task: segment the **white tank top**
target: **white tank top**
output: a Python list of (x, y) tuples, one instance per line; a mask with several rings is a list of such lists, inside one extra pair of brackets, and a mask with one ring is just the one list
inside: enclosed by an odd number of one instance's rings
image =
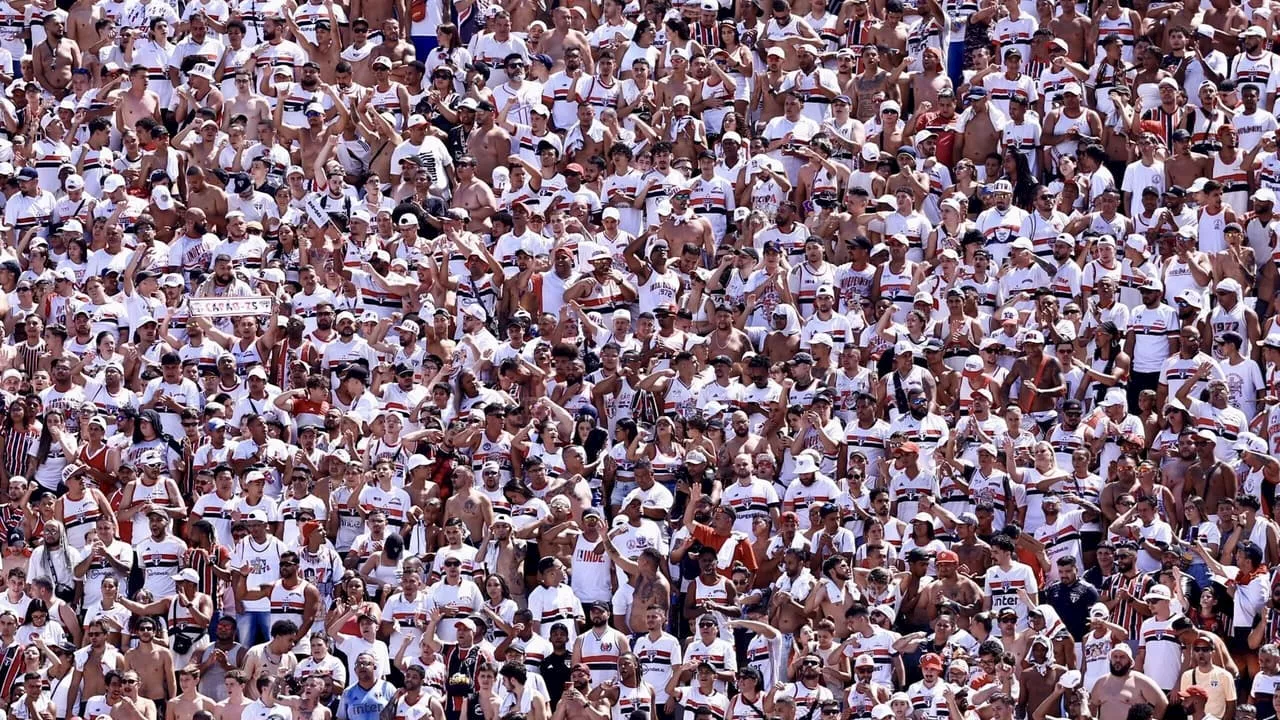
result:
[(629, 687), (620, 683), (618, 687), (619, 694), (617, 703), (612, 706), (612, 720), (629, 720), (633, 711), (639, 709), (650, 710), (652, 704), (653, 696), (647, 685), (643, 684), (636, 687)]
[(600, 547), (600, 541), (593, 543), (579, 534), (573, 552), (571, 586), (576, 596), (584, 602), (609, 602), (612, 596), (609, 574), (611, 563), (606, 553)]
[[(1249, 357), (1251, 353), (1251, 344), (1248, 337), (1245, 309), (1242, 303), (1237, 301), (1237, 305), (1230, 310), (1225, 310), (1220, 306), (1215, 309), (1211, 316), (1211, 327), (1214, 339), (1220, 339), (1227, 332), (1236, 332), (1243, 340), (1243, 346), (1239, 349), (1242, 356)], [(1223, 360), (1223, 356), (1215, 346), (1213, 353), (1216, 359)]]
[[(1225, 204), (1224, 209), (1213, 215), (1206, 209), (1201, 209), (1199, 216), (1197, 230), (1200, 250), (1207, 253), (1213, 253), (1223, 250), (1226, 246), (1224, 234), (1225, 222), (1224, 214), (1225, 210)], [(1217, 165), (1219, 161), (1215, 158), (1215, 167), (1214, 174), (1217, 178)]]
[[(148, 501), (159, 507), (167, 507), (172, 503), (168, 495), (168, 485), (162, 478), (153, 485), (148, 486), (143, 482), (139, 482), (134, 486), (133, 499), (134, 503), (144, 502)], [(131, 544), (136, 545), (149, 538), (151, 534), (148, 521), (135, 519), (132, 525), (133, 529)]]
[(82, 548), (86, 545), (85, 539), (88, 533), (96, 529), (96, 522), (102, 515), (96, 499), (93, 495), (86, 491), (84, 496), (80, 501), (73, 500), (64, 495), (62, 520), (64, 524), (68, 546)]
[(1086, 691), (1091, 690), (1094, 684), (1109, 672), (1109, 654), (1114, 645), (1110, 631), (1108, 629), (1101, 638), (1097, 638), (1092, 631), (1086, 633), (1083, 643), (1083, 651), (1085, 666), (1083, 685)]
[(882, 298), (891, 300), (895, 307), (894, 321), (903, 323), (913, 304), (914, 296), (911, 290), (913, 276), (914, 264), (907, 260), (901, 273), (894, 273), (886, 263), (880, 278), (879, 290)]
[(652, 312), (658, 307), (672, 304), (676, 304), (676, 297), (680, 288), (679, 276), (673, 271), (668, 270), (665, 274), (651, 270), (648, 280), (638, 288), (638, 307), (641, 312)]

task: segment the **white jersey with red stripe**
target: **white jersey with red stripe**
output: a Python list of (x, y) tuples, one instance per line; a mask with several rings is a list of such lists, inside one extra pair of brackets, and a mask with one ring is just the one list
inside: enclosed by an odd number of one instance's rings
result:
[(729, 698), (722, 691), (717, 689), (708, 694), (703, 694), (696, 685), (678, 689), (678, 698), (681, 705), (689, 717), (693, 717), (698, 710), (707, 709), (714, 720), (726, 720), (729, 702)]
[[(1243, 151), (1237, 149), (1235, 159), (1230, 162), (1224, 162), (1220, 153), (1213, 155), (1213, 164), (1212, 179), (1216, 180), (1223, 185), (1223, 203), (1234, 211), (1237, 216), (1243, 216), (1248, 212), (1249, 186), (1248, 172), (1241, 167), (1245, 156)], [(1210, 251), (1202, 245), (1201, 250)]]
[(717, 243), (722, 240), (726, 231), (728, 219), (736, 207), (733, 185), (722, 177), (714, 176), (709, 179), (700, 177), (692, 181), (688, 188), (690, 192), (689, 206), (697, 216), (705, 220), (711, 225), (714, 237)]
[(682, 664), (682, 648), (677, 638), (663, 631), (657, 639), (652, 639), (647, 633), (634, 639), (632, 650), (640, 664), (642, 678), (655, 689), (655, 703), (664, 704), (668, 698), (666, 687), (675, 668)]
[(618, 659), (621, 654), (629, 649), (629, 643), (626, 637), (616, 629), (606, 626), (599, 634), (594, 627), (578, 637), (580, 661), (589, 668), (593, 685), (598, 685), (618, 678)]
[(1012, 560), (1009, 570), (1002, 569), (998, 564), (988, 569), (985, 581), (985, 592), (991, 599), (992, 613), (997, 613), (1004, 608), (1013, 608), (1018, 616), (1018, 628), (1026, 628), (1028, 605), (1020, 599), (1019, 591), (1024, 591), (1033, 597), (1039, 590), (1035, 575), (1029, 566)]
[[(693, 641), (688, 647), (685, 654), (686, 661), (701, 662), (706, 660), (717, 672), (724, 671), (735, 671), (737, 667), (736, 652), (732, 644), (721, 637), (717, 637), (710, 644), (703, 642), (700, 638)], [(724, 680), (717, 679), (713, 687), (717, 693), (725, 692), (727, 685)]]

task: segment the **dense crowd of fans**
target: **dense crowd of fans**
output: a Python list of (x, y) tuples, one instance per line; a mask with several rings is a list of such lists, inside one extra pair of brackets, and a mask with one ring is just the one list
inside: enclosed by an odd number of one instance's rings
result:
[(563, 0), (0, 0), (0, 575), (0, 710), (5, 720), (1250, 720), (1272, 720), (1280, 702), (1280, 538), (1275, 487), (1280, 482), (1279, 147), (1280, 5), (1267, 0), (1097, 0)]

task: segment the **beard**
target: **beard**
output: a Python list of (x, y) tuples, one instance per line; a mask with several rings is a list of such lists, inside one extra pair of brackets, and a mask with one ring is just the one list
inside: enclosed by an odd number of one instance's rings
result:
[(607, 626), (608, 622), (607, 618), (605, 619), (596, 618), (592, 618), (590, 622), (593, 628), (599, 628)]
[(917, 420), (921, 420), (925, 418), (927, 414), (927, 409), (920, 409), (912, 408), (910, 412), (911, 416)]
[(1126, 677), (1132, 668), (1132, 664), (1122, 666), (1118, 666), (1113, 660), (1109, 664), (1109, 670), (1112, 675), (1118, 677)]

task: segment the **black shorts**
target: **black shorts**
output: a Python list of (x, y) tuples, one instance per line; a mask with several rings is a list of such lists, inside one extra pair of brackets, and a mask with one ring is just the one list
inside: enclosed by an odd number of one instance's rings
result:
[(1233, 654), (1240, 655), (1244, 655), (1255, 651), (1249, 649), (1248, 638), (1252, 630), (1251, 626), (1243, 628), (1237, 628), (1232, 631), (1228, 643), (1228, 648)]

